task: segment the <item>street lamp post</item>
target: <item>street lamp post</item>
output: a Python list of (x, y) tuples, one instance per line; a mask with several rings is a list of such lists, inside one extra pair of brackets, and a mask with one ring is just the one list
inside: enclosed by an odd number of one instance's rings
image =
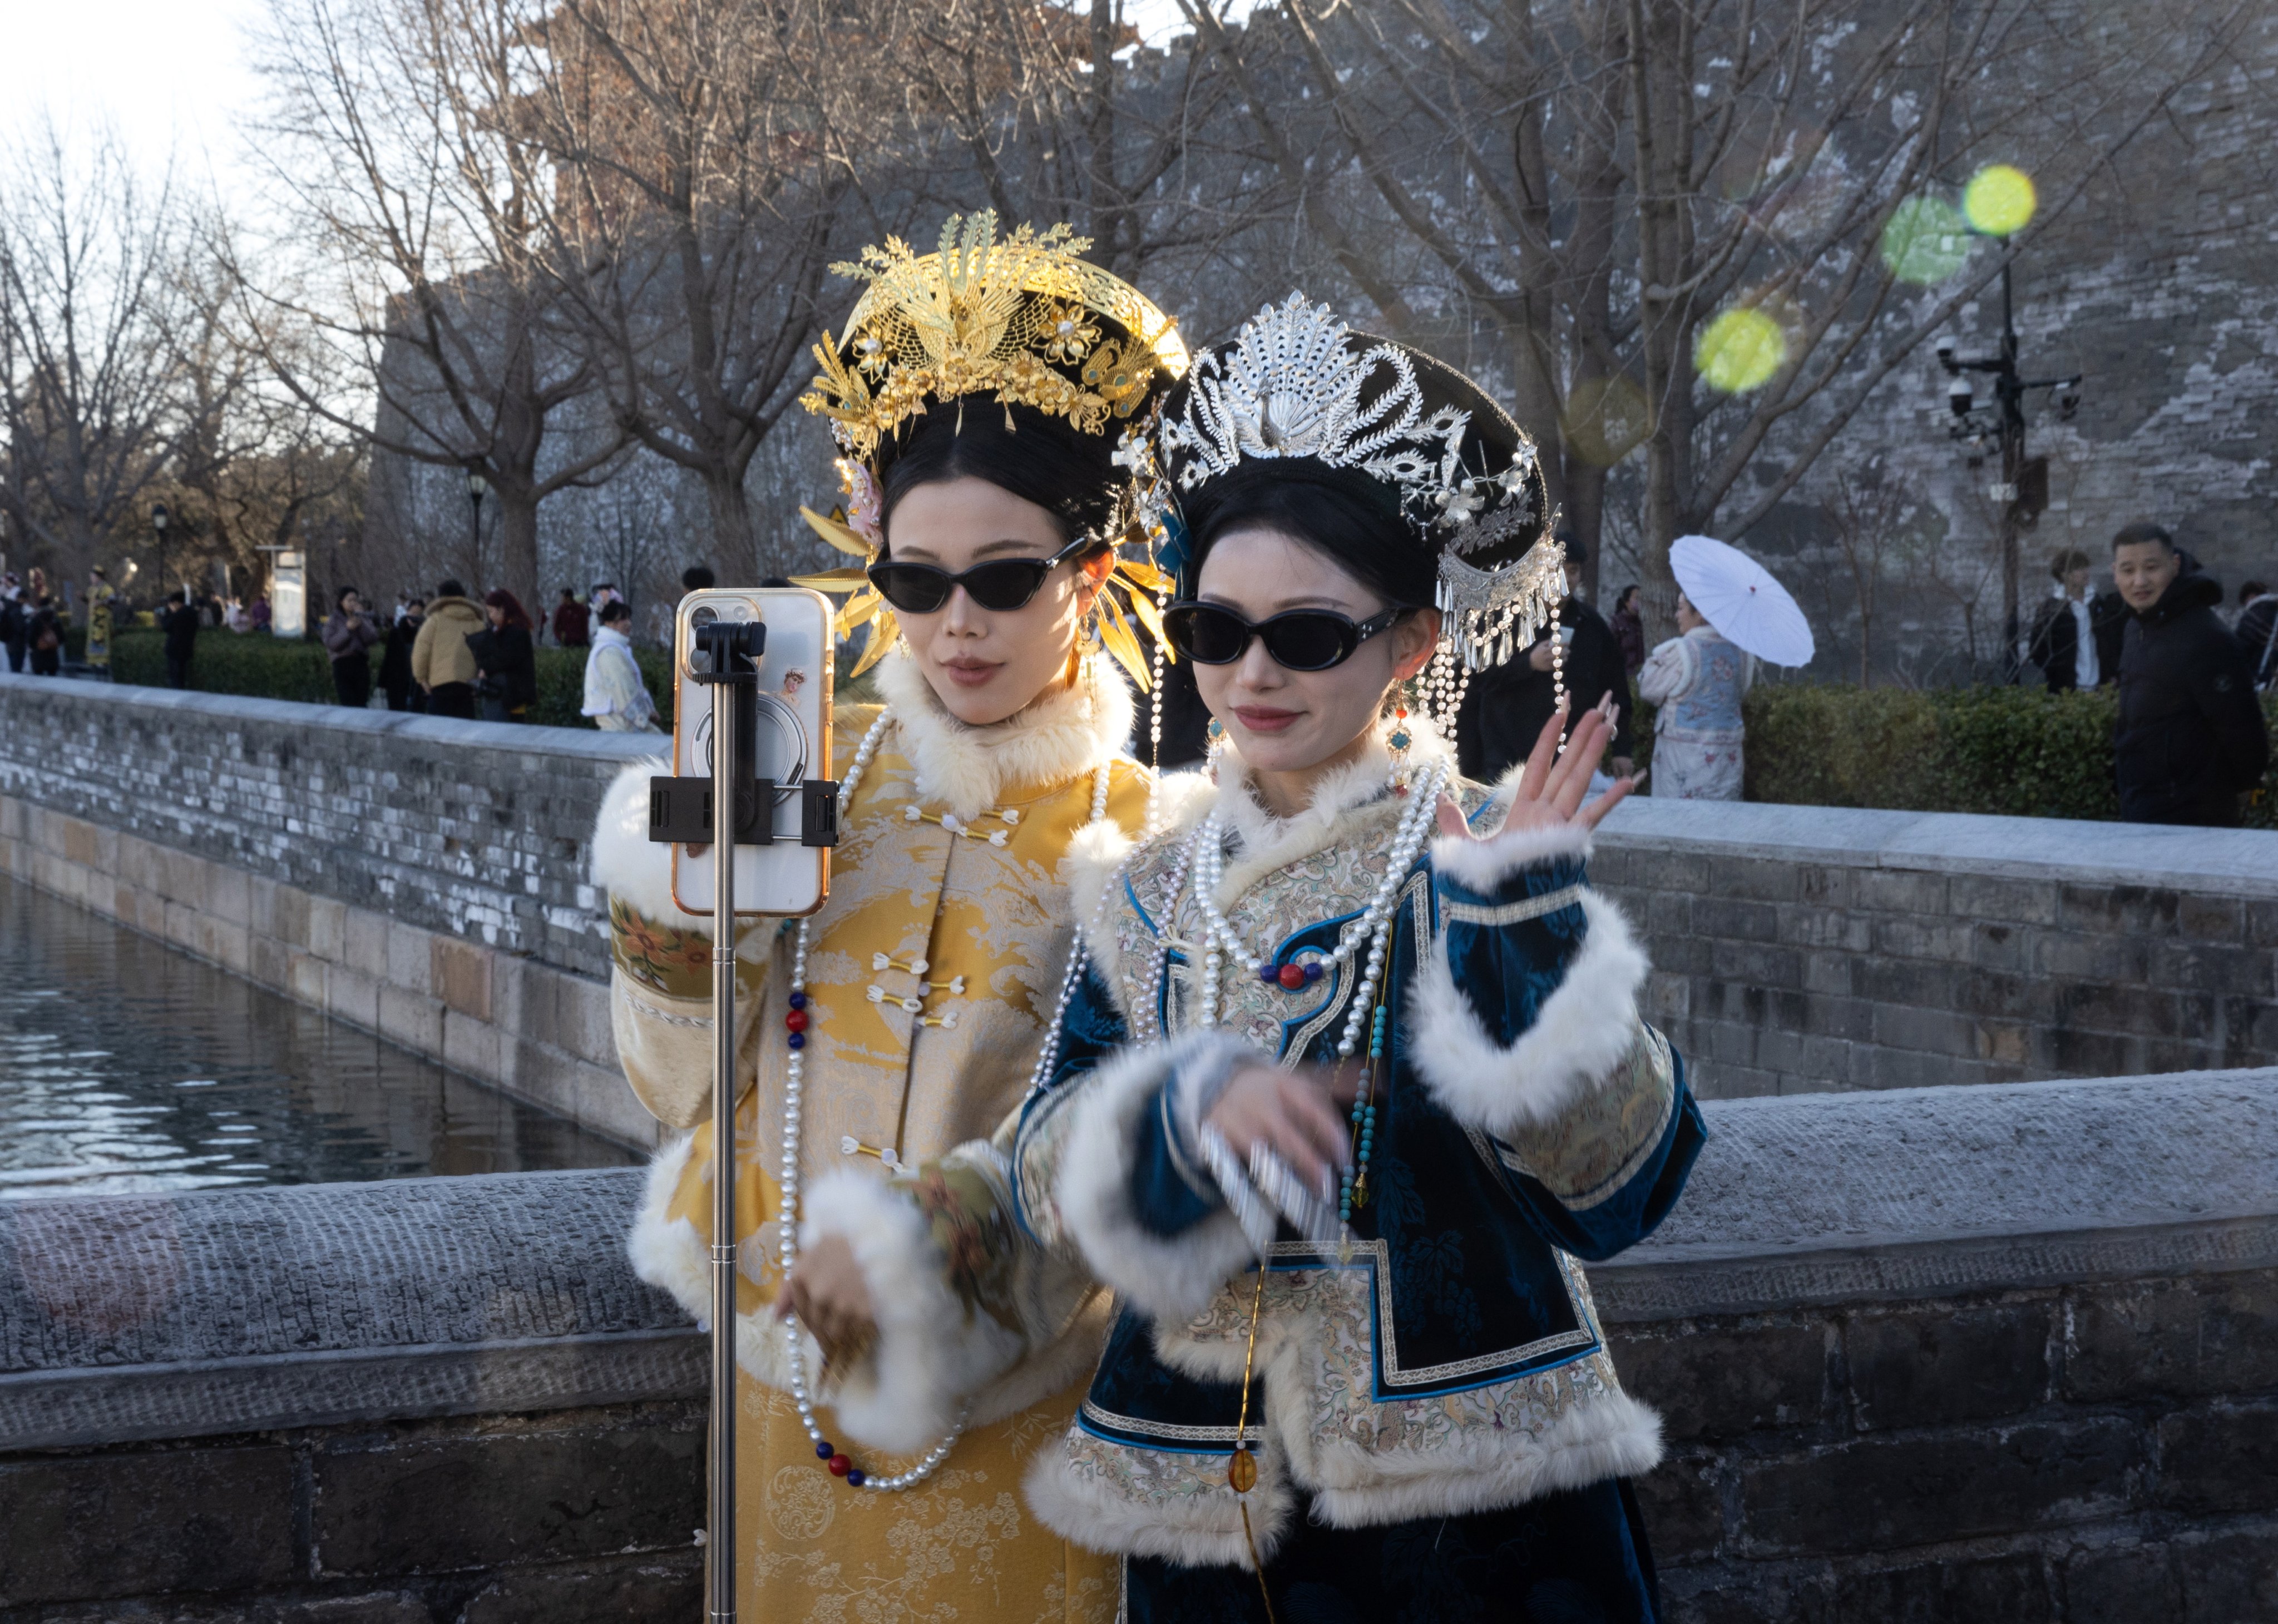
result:
[[(2001, 507), (2000, 538), (2003, 583), (2004, 682), (2020, 682), (2026, 661), (2021, 609), (2021, 548), (2023, 531), (2035, 523), (2047, 503), (2046, 461), (2027, 459), (2024, 398), (2029, 390), (2060, 390), (2059, 420), (2069, 421), (2078, 408), (2081, 375), (2049, 379), (2028, 379), (2019, 372), (2019, 338), (2014, 326), (2011, 263), (2006, 260), (2001, 267), (2002, 329), (1998, 353), (1989, 356), (1961, 357), (1951, 336), (1938, 340), (1935, 353), (1951, 380), (1947, 396), (1954, 420), (1949, 431), (1952, 438), (1982, 447), (1989, 438), (1998, 439), (2001, 472), (1987, 494)], [(1968, 373), (1988, 373), (1993, 379), (1995, 400), (1990, 411), (1978, 410)]]
[(171, 515), (168, 507), (164, 501), (153, 503), (150, 517), (156, 537), (159, 580), (162, 584), (167, 574), (166, 541)]
[(480, 549), (480, 510), (483, 499), (487, 490), (487, 481), (478, 470), (470, 468), (466, 475), (472, 515), (471, 538), (473, 551), (470, 560), (478, 566)]

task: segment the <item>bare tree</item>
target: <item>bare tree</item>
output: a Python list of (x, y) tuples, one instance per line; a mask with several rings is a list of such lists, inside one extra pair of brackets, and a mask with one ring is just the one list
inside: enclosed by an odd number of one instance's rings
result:
[(1900, 533), (1918, 506), (1876, 454), (1846, 462), (1831, 470), (1826, 481), (1826, 506), (1832, 530), (1832, 542), (1841, 569), (1816, 569), (1810, 574), (1820, 588), (1831, 626), (1841, 619), (1846, 609), (1856, 615), (1858, 625), (1857, 671), (1860, 686), (1871, 686), (1877, 632), (1883, 621), (1892, 566), (1904, 546)]
[[(600, 382), (583, 350), (564, 339), (556, 302), (560, 282), (543, 263), (533, 156), (509, 127), (530, 8), (485, 4), (449, 8), (417, 0), (274, 0), (260, 68), (273, 90), (261, 145), (297, 225), (312, 228), (310, 262), (291, 276), (254, 271), (233, 248), (244, 292), (242, 334), (306, 410), (394, 455), (481, 476), (496, 500), (503, 578), (528, 601), (538, 591), (538, 507), (553, 493), (602, 477), (626, 442), (605, 413), (577, 409)], [(290, 327), (300, 339), (288, 347), (276, 335)]]
[[(1483, 324), (1520, 421), (1544, 448), (1552, 492), (1595, 558), (1609, 467), (1638, 446), (1645, 449), (1641, 564), (1665, 599), (1668, 541), (1687, 530), (1744, 531), (1778, 505), (1920, 339), (1936, 332), (2228, 46), (2244, 12), (2081, 19), (2060, 0), (1807, 0), (1776, 8), (1739, 0), (1289, 0), (1232, 28), (1204, 0), (1180, 0), (1200, 38), (1239, 80), (1257, 155), (1277, 166), (1305, 220), (1357, 293), (1403, 337), (1461, 348)], [(1961, 255), (1929, 292), (1918, 288), (1920, 208), (1997, 155), (2040, 175), (2043, 205), (2034, 225), (2000, 248)], [(1769, 455), (1771, 477), (1741, 481)]]
[(913, 7), (810, 0), (563, 0), (527, 29), (530, 92), (518, 104), (519, 129), (547, 155), (554, 185), (527, 191), (542, 207), (559, 286), (619, 425), (649, 452), (694, 474), (707, 495), (715, 564), (733, 575), (780, 570), (779, 541), (755, 530), (745, 484), (754, 455), (806, 385), (829, 264), (853, 239), (840, 226), (842, 207), (860, 198), (856, 178), (891, 165), (898, 154), (903, 80), (895, 71), (901, 27)]
[(101, 132), (75, 163), (61, 130), (45, 123), (0, 155), (0, 511), (32, 553), (74, 577), (121, 545), (126, 534), (147, 535), (142, 507), (180, 448), (196, 433), (213, 403), (185, 395), (182, 342), (190, 312), (175, 268), (189, 236), (184, 208), (169, 182), (147, 190), (138, 180), (115, 134)]

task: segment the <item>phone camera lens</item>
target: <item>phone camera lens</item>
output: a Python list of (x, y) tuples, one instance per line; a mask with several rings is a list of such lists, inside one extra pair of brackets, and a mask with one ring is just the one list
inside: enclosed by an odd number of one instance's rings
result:
[(718, 619), (717, 613), (712, 606), (699, 606), (691, 614), (691, 624), (695, 627), (703, 627), (712, 623)]

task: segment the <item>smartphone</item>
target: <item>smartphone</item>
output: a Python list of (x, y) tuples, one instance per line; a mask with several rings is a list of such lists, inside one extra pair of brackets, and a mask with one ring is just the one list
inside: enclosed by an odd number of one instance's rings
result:
[[(771, 780), (773, 844), (735, 847), (734, 911), (738, 915), (804, 916), (819, 911), (829, 893), (829, 848), (802, 843), (802, 782), (832, 779), (830, 724), (834, 670), (833, 606), (822, 593), (807, 589), (704, 590), (684, 596), (676, 613), (674, 645), (675, 697), (673, 762), (676, 776), (708, 778), (713, 772), (714, 686), (697, 681), (692, 661), (695, 629), (715, 620), (762, 622), (767, 631), (759, 665), (755, 760), (741, 766), (749, 777)], [(709, 846), (674, 843), (671, 850), (673, 899), (684, 912), (706, 916), (716, 911), (714, 860)]]

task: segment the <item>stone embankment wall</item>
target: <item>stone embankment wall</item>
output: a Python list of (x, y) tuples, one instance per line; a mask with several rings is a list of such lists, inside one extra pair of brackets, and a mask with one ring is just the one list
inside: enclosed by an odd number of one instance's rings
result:
[[(1590, 1274), (1625, 1385), (1664, 1414), (1670, 1456), (1639, 1483), (1675, 1624), (1915, 1624), (2168, 1620), (2228, 1624), (2278, 1613), (2278, 1069), (2255, 1071), (1710, 1102), (1708, 1144), (1673, 1218), (1647, 1244)], [(704, 1344), (670, 1302), (630, 1277), (620, 1245), (641, 1176), (616, 1170), (0, 1204), (0, 1624), (93, 1624), (126, 1618), (276, 1624), (592, 1624), (695, 1615), (699, 1597)]]
[[(608, 1024), (606, 903), (585, 883), (592, 818), (610, 777), (661, 741), (0, 675), (0, 868), (633, 1145), (653, 1143), (655, 1126), (621, 1085)], [(1644, 799), (1618, 808), (1598, 840), (1597, 881), (1630, 909), (1655, 962), (1652, 1012), (1685, 1051), (1704, 1098), (2278, 1064), (2278, 834)]]
[(1655, 967), (1651, 1012), (1692, 1063), (1701, 1092), (1712, 1097), (2127, 1074), (2278, 1064), (2278, 834), (1925, 813), (1644, 799), (1617, 808), (1600, 835), (1593, 875), (1642, 929)]
[(592, 825), (602, 792), (623, 764), (655, 751), (659, 739), (438, 719), (241, 698), (0, 675), (0, 869), (634, 1147), (654, 1143), (658, 1127), (623, 1086), (608, 1023), (606, 903), (585, 882)]

